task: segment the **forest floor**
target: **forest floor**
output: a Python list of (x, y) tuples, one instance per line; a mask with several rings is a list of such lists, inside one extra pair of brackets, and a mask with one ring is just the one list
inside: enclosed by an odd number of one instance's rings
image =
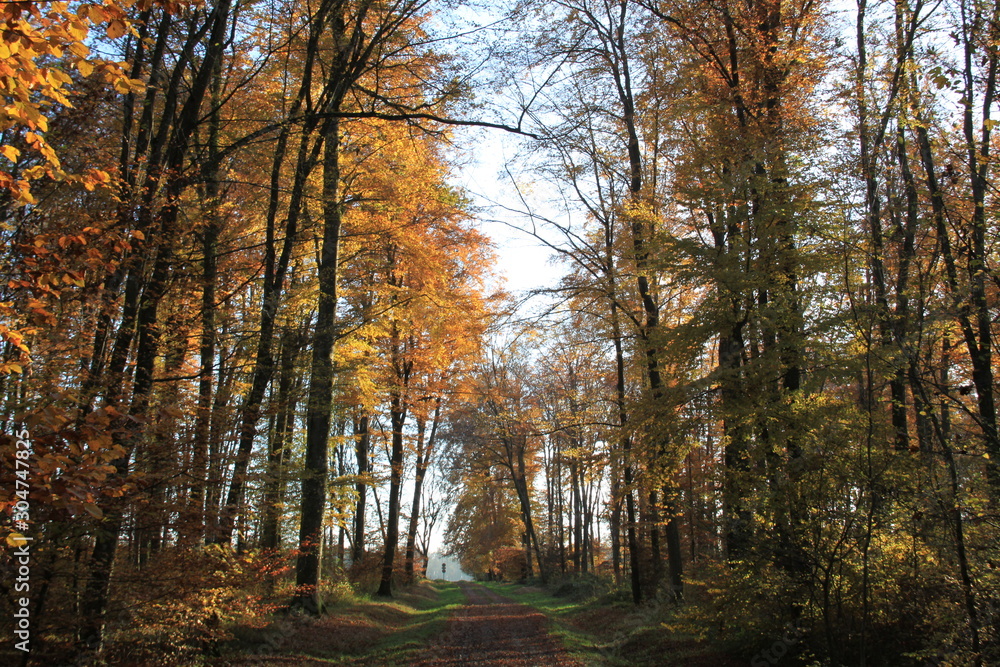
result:
[(391, 600), (360, 601), (337, 607), (320, 619), (287, 619), (258, 634), (244, 637), (229, 655), (213, 664), (223, 666), (249, 665), (300, 666), (327, 665), (397, 667), (459, 667), (465, 665), (484, 667), (651, 667), (655, 666), (746, 667), (748, 661), (735, 659), (695, 639), (674, 635), (656, 620), (654, 611), (604, 597), (585, 601), (553, 596), (542, 588), (512, 584), (449, 583), (437, 581), (420, 583), (399, 593)]

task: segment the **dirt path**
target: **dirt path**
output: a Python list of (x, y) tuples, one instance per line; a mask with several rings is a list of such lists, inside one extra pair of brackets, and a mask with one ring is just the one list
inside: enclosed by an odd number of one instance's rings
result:
[(468, 665), (483, 667), (538, 667), (543, 666), (580, 667), (581, 663), (572, 659), (547, 630), (548, 622), (544, 615), (530, 607), (516, 603), (482, 586), (466, 582), (458, 583), (467, 597), (468, 603), (453, 614), (445, 631), (432, 645), (423, 657), (412, 664), (418, 667), (456, 667)]

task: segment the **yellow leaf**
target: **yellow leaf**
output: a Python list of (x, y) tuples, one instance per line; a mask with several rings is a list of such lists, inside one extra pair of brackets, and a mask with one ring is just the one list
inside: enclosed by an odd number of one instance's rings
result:
[(91, 4), (87, 6), (87, 13), (90, 19), (94, 24), (106, 21), (108, 17), (107, 13), (97, 4)]
[(9, 363), (11, 364), (7, 364), (7, 368), (11, 371), (19, 374), (23, 374), (23, 369), (19, 364), (13, 363)]
[(6, 541), (9, 547), (18, 547), (27, 544), (29, 540), (23, 535), (19, 533), (13, 532), (7, 536)]
[(2, 146), (0, 149), (0, 153), (12, 162), (17, 162), (20, 152), (17, 148), (10, 146)]
[[(68, 31), (71, 37), (81, 42), (87, 38), (89, 31), (88, 27), (81, 21), (72, 21), (68, 27)], [(73, 50), (72, 43), (69, 48)]]
[(93, 65), (85, 59), (80, 59), (76, 64), (77, 69), (83, 77), (89, 77), (93, 71)]
[(30, 192), (30, 186), (23, 181), (19, 181), (16, 185), (16, 189), (13, 193), (20, 202), (33, 205), (37, 203), (37, 201)]
[(47, 77), (54, 86), (68, 85), (72, 83), (72, 78), (65, 73), (57, 69), (49, 69)]

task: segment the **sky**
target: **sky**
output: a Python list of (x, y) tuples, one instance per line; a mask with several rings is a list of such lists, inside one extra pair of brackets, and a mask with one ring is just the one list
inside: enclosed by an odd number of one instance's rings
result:
[(455, 183), (466, 190), (480, 210), (481, 230), (494, 240), (498, 257), (497, 269), (506, 279), (505, 288), (518, 298), (531, 289), (555, 285), (562, 273), (562, 268), (550, 262), (553, 252), (529, 234), (517, 230), (515, 226), (523, 222), (515, 212), (502, 210), (501, 206), (519, 210), (523, 205), (517, 198), (505, 168), (514, 160), (518, 140), (499, 130), (478, 130), (458, 139), (469, 139), (465, 164), (456, 172)]

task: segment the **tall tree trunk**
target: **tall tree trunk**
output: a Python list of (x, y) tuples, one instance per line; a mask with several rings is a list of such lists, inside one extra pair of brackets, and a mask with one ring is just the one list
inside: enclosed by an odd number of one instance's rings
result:
[(356, 566), (361, 563), (365, 555), (365, 534), (366, 524), (365, 519), (368, 484), (360, 479), (369, 473), (369, 450), (370, 444), (369, 415), (363, 413), (354, 423), (355, 448), (357, 464), (357, 472), (359, 480), (356, 484), (357, 499), (355, 508), (354, 531), (354, 537), (352, 545), (352, 564)]
[(573, 547), (571, 551), (574, 569), (577, 574), (582, 571), (582, 565), (583, 549), (582, 501), (580, 488), (579, 461), (575, 458), (571, 458), (569, 464), (571, 492), (571, 514)]
[(262, 549), (275, 550), (281, 547), (281, 523), (285, 482), (285, 468), (294, 431), (294, 419), (299, 384), (296, 368), (303, 334), (289, 327), (282, 333), (279, 352), (280, 362), (278, 389), (276, 399), (277, 409), (275, 426), (269, 445), (262, 506), (263, 513), (260, 544)]
[[(153, 385), (154, 364), (159, 348), (159, 332), (157, 316), (157, 306), (162, 296), (166, 293), (173, 256), (172, 237), (174, 233), (172, 221), (167, 218), (161, 228), (165, 239), (159, 247), (150, 280), (143, 293), (136, 318), (137, 341), (134, 379), (128, 417), (133, 424), (143, 424), (149, 409)], [(86, 623), (80, 637), (86, 646), (97, 651), (103, 650), (105, 618), (111, 579), (118, 542), (125, 520), (125, 508), (119, 505), (106, 511), (101, 531), (96, 536), (90, 564), (90, 576), (84, 595), (84, 602), (81, 610)], [(126, 427), (123, 419), (114, 444), (123, 448), (124, 454), (112, 463), (116, 476), (123, 477), (128, 474), (132, 455), (142, 438), (141, 426)]]
[(217, 534), (221, 497), (224, 490), (225, 467), (224, 444), (224, 435), (229, 429), (229, 409), (236, 375), (235, 368), (231, 365), (223, 365), (222, 361), (226, 355), (218, 354), (219, 370), (212, 407), (209, 428), (207, 481), (205, 493), (204, 512), (205, 534), (209, 536)]
[(394, 390), (391, 398), (390, 415), (392, 430), (392, 440), (390, 460), (390, 490), (382, 573), (377, 595), (382, 596), (391, 596), (393, 571), (398, 542), (401, 487), (402, 488), (404, 443), (403, 432), (407, 411), (401, 387)]
[[(998, 430), (992, 357), (993, 318), (986, 290), (988, 249), (987, 238), (986, 194), (990, 187), (988, 177), (991, 164), (992, 130), (995, 122), (990, 115), (996, 100), (997, 78), (1000, 67), (1000, 52), (996, 46), (1000, 38), (1000, 0), (988, 4), (989, 18), (982, 16), (977, 6), (970, 7), (968, 0), (961, 0), (963, 51), (963, 132), (966, 140), (967, 162), (970, 178), (971, 202), (973, 206), (967, 264), (969, 287), (970, 324), (963, 324), (963, 331), (972, 367), (972, 378), (976, 391), (979, 424), (989, 458), (986, 463), (987, 475), (993, 501), (1000, 506), (1000, 434)], [(976, 95), (982, 86), (981, 118), (975, 120), (973, 113)], [(981, 84), (978, 80), (974, 63), (983, 59), (986, 70)], [(986, 34), (979, 33), (986, 25)]]
[(418, 425), (416, 475), (414, 485), (414, 491), (407, 537), (406, 558), (405, 566), (407, 578), (412, 580), (415, 574), (416, 542), (422, 497), (422, 489), (426, 472), (434, 452), (434, 448), (440, 413), (441, 399), (437, 396), (431, 423), (431, 427), (425, 447), (423, 442), (424, 428), (424, 420), (418, 421)]
[[(222, 227), (220, 188), (221, 169), (214, 167), (206, 176), (205, 192), (206, 196), (205, 225), (201, 240), (202, 254), (202, 288), (200, 357), (201, 371), (198, 388), (198, 399), (193, 442), (187, 517), (184, 540), (192, 544), (204, 539), (205, 519), (205, 487), (207, 476), (216, 358), (216, 285), (218, 277), (217, 243)], [(219, 150), (220, 112), (222, 93), (221, 58), (217, 63), (212, 85), (211, 104), (213, 110), (209, 125), (209, 155), (213, 165)]]
[(682, 600), (683, 594), (682, 550), (678, 522), (678, 491), (676, 486), (668, 484), (662, 488), (664, 511), (667, 515), (667, 522), (665, 531), (671, 598), (676, 601)]
[(555, 485), (557, 494), (559, 555), (560, 571), (565, 574), (567, 570), (566, 538), (565, 531), (565, 505), (563, 477), (563, 469), (564, 457), (562, 453), (561, 438), (557, 438), (556, 453), (555, 459), (556, 473)]
[(415, 542), (420, 510), (420, 495), (427, 464), (425, 457), (425, 447), (426, 421), (423, 417), (416, 419), (417, 427), (414, 490), (411, 505), (407, 534), (406, 548), (404, 562), (404, 576), (406, 582), (411, 583), (414, 579)]
[[(307, 122), (301, 138), (284, 231), (285, 236), (280, 254), (277, 253), (275, 231), (277, 203), (269, 205), (265, 245), (265, 272), (255, 359), (251, 377), (251, 387), (243, 402), (239, 430), (239, 440), (232, 478), (213, 543), (230, 544), (239, 506), (243, 500), (247, 472), (261, 414), (261, 407), (273, 374), (275, 364), (273, 353), (274, 332), (288, 267), (291, 259), (308, 178), (316, 166), (319, 154), (324, 145), (324, 137), (315, 137), (313, 132), (316, 122)], [(274, 156), (271, 198), (275, 203), (281, 192), (276, 183), (284, 153), (280, 135), (278, 148), (283, 152)]]
[(621, 517), (622, 513), (621, 488), (621, 483), (618, 478), (617, 466), (612, 465), (610, 473), (611, 477), (610, 486), (610, 498), (609, 529), (611, 544), (611, 551), (612, 569), (616, 586), (620, 585), (622, 578), (621, 551)]
[(333, 355), (338, 284), (339, 247), (342, 218), (342, 205), (339, 184), (339, 167), (340, 127), (338, 117), (332, 116), (327, 122), (323, 132), (325, 143), (323, 171), (324, 226), (318, 280), (319, 298), (316, 324), (312, 344), (312, 357), (306, 419), (306, 447), (301, 496), (301, 520), (299, 536), (299, 554), (296, 566), (296, 583), (300, 591), (295, 603), (311, 613), (320, 613), (324, 607), (319, 595), (322, 529), (327, 492), (328, 454), (334, 374)]
[(612, 301), (613, 340), (615, 352), (616, 378), (616, 405), (618, 414), (619, 446), (622, 453), (622, 464), (624, 484), (624, 494), (626, 521), (626, 540), (629, 554), (630, 582), (634, 604), (640, 604), (644, 598), (643, 581), (637, 529), (638, 520), (634, 496), (634, 472), (631, 453), (631, 438), (626, 431), (628, 420), (625, 399), (625, 370), (624, 355), (616, 302)]
[[(627, 137), (629, 205), (637, 212), (642, 210), (647, 199), (643, 186), (643, 156), (639, 137), (627, 46), (625, 42), (628, 3), (621, 0), (612, 41), (613, 52), (610, 61)], [(636, 286), (644, 317), (639, 333), (645, 351), (647, 382), (654, 402), (659, 402), (662, 398), (663, 385), (655, 337), (659, 326), (659, 308), (654, 293), (655, 287), (650, 278), (648, 262), (649, 250), (647, 245), (651, 231), (637, 213), (632, 213), (628, 221), (631, 234)], [(675, 521), (667, 525), (667, 533), (678, 533), (675, 537), (679, 540), (679, 527)], [(682, 563), (675, 562), (670, 566), (677, 569), (677, 575), (682, 576)], [(657, 455), (662, 455), (663, 448), (659, 447)]]
[[(533, 550), (538, 564), (540, 578), (543, 583), (547, 582), (547, 573), (533, 521), (528, 483), (525, 467), (524, 452), (525, 447), (523, 441), (512, 445), (514, 460), (509, 462), (509, 468), (512, 475), (515, 488), (519, 501), (526, 539), (525, 547), (529, 554)], [(514, 436), (523, 440), (524, 436)]]
[[(284, 224), (284, 240), (279, 254), (277, 250), (277, 219), (280, 202), (285, 193), (281, 185), (281, 173), (286, 159), (287, 147), (291, 132), (290, 122), (279, 132), (271, 162), (269, 195), (265, 229), (264, 276), (256, 351), (249, 390), (242, 405), (239, 430), (239, 441), (232, 479), (213, 542), (227, 544), (231, 542), (234, 520), (243, 497), (246, 475), (261, 414), (261, 404), (271, 381), (275, 364), (273, 356), (274, 331), (283, 292), (284, 282), (295, 244), (308, 181), (320, 159), (327, 138), (324, 133), (316, 134), (320, 119), (315, 113), (308, 113), (302, 127)], [(331, 4), (324, 0), (310, 18), (309, 33), (304, 56), (302, 81), (287, 113), (287, 118), (295, 118), (303, 108), (310, 111), (314, 69)]]

